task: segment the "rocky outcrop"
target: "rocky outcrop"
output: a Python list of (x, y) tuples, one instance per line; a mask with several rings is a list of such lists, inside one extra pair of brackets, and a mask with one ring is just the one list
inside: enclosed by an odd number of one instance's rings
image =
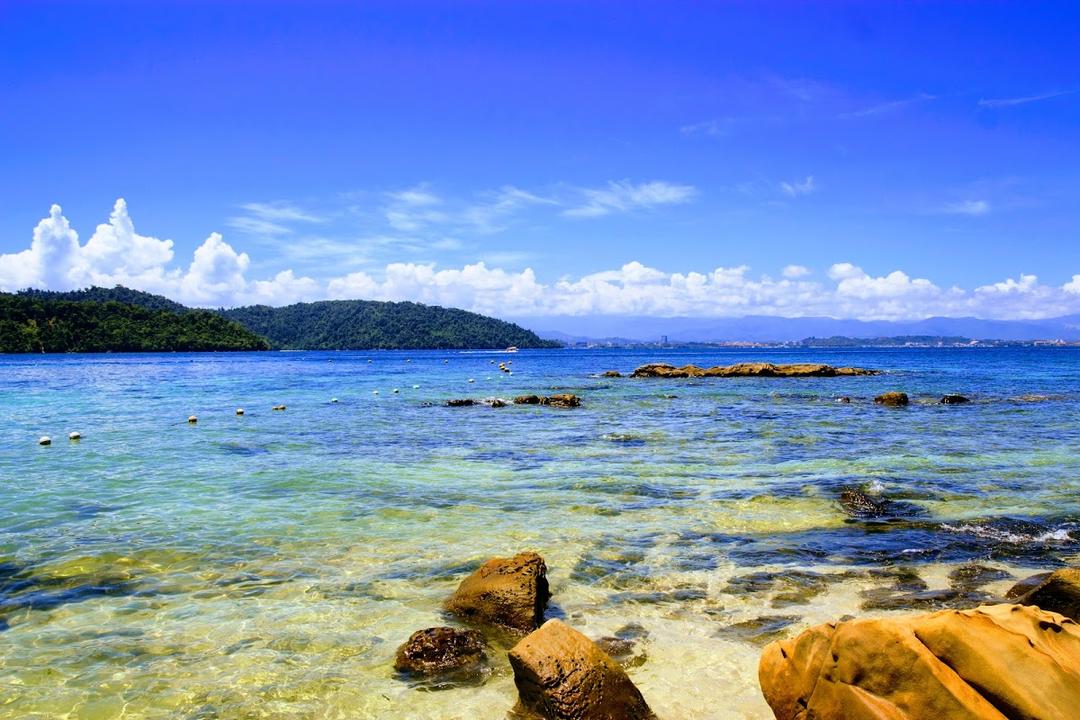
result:
[(874, 402), (883, 405), (893, 407), (900, 407), (909, 405), (909, 399), (906, 393), (895, 391), (889, 391), (875, 397)]
[(509, 629), (516, 632), (527, 633), (539, 627), (543, 620), (544, 610), (550, 595), (546, 573), (547, 569), (542, 557), (534, 552), (523, 552), (511, 558), (492, 558), (463, 580), (446, 604), (445, 609), (462, 620)]
[(539, 717), (548, 720), (654, 720), (655, 716), (639, 691), (622, 668), (588, 638), (558, 620), (550, 620), (541, 628), (522, 639), (508, 654), (519, 695), (518, 715)]
[(580, 406), (580, 399), (577, 395), (566, 393), (554, 394), (549, 396), (531, 395), (518, 396), (513, 399), (514, 404), (523, 405), (540, 405), (564, 408), (571, 408)]
[(463, 407), (472, 406), (477, 404), (475, 400), (467, 398), (463, 399), (451, 399), (446, 401), (446, 406), (451, 407)]
[(682, 378), (697, 377), (825, 377), (867, 375), (876, 375), (881, 371), (851, 367), (838, 367), (822, 364), (806, 364), (741, 363), (727, 366), (704, 368), (693, 365), (687, 365), (680, 367), (662, 363), (655, 363), (639, 366), (630, 376), (639, 378), (646, 377)]
[(1058, 614), (1019, 605), (996, 605), (961, 611), (951, 610), (905, 618), (849, 621), (813, 627), (792, 639), (771, 643), (763, 652), (759, 666), (759, 679), (764, 695), (778, 720), (939, 720), (1002, 720), (1006, 719), (1051, 720), (1075, 717), (1080, 704), (1080, 625)]
[(417, 631), (397, 650), (394, 667), (400, 673), (421, 678), (441, 678), (447, 681), (466, 681), (479, 679), (483, 676), (486, 657), (485, 651), (486, 643), (481, 633), (475, 630), (462, 630), (449, 627), (434, 627)]
[[(1035, 606), (1043, 610), (1055, 612), (1080, 622), (1080, 568), (1066, 568), (1055, 571), (1033, 587), (1019, 584), (1009, 591), (1008, 596), (1016, 598), (1014, 602), (1027, 606)], [(1019, 587), (1023, 592), (1014, 593)]]
[(970, 402), (970, 399), (962, 395), (956, 394), (947, 394), (941, 398), (940, 403), (943, 404), (965, 404)]

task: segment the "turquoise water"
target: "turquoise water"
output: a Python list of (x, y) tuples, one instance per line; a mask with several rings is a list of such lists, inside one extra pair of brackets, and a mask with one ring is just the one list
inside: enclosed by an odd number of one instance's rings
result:
[[(663, 718), (770, 718), (756, 686), (756, 664), (762, 641), (846, 614), (879, 614), (910, 606), (939, 607), (996, 595), (1025, 573), (1080, 560), (1080, 353), (1066, 349), (848, 351), (574, 350), (503, 353), (414, 352), (0, 357), (0, 718), (503, 718), (515, 697), (511, 675), (496, 647), (492, 677), (485, 685), (432, 692), (412, 687), (392, 673), (393, 651), (413, 630), (446, 622), (439, 607), (463, 576), (486, 558), (532, 548), (546, 557), (554, 595), (551, 613), (596, 637), (632, 622), (645, 626), (647, 660), (629, 672)], [(596, 374), (655, 361), (712, 365), (748, 360), (811, 361), (881, 368), (882, 376), (809, 379), (606, 379)], [(528, 406), (446, 408), (445, 400), (555, 391), (579, 393), (583, 406), (570, 410)], [(886, 518), (851, 517), (838, 500), (851, 487), (892, 503)], [(987, 584), (958, 596), (950, 573), (973, 562), (985, 567)], [(908, 392), (914, 403), (904, 410), (874, 406), (872, 396), (891, 388)], [(949, 391), (972, 397), (969, 406), (933, 404)], [(492, 364), (510, 359), (512, 376)]]

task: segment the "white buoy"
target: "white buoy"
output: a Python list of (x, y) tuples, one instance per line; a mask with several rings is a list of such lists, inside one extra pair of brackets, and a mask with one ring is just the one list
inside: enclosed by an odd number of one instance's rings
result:
[(413, 386), (412, 384), (412, 389), (419, 389), (420, 387), (420, 385), (418, 384), (414, 384)]
[(190, 424), (194, 424), (198, 422), (198, 417), (194, 415), (190, 415), (188, 419), (188, 423)]
[(395, 394), (397, 394), (399, 393), (399, 389), (398, 388), (394, 388), (392, 392)]
[(77, 441), (81, 439), (81, 434), (77, 431), (71, 431), (68, 436), (70, 441)]
[(377, 395), (379, 394), (379, 390), (374, 390), (373, 389), (372, 394)]
[(245, 412), (243, 408), (237, 408), (235, 412), (236, 416), (242, 416), (246, 413)]
[(469, 378), (467, 382), (470, 383), (475, 383), (475, 379), (471, 378)]
[(48, 436), (43, 436), (39, 439), (38, 444), (42, 446), (51, 445), (51, 438)]
[(339, 402), (338, 398), (333, 398), (329, 401), (332, 403), (337, 403)]

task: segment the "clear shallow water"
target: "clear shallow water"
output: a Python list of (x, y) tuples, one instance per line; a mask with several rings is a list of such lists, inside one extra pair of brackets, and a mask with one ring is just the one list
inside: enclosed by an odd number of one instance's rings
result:
[[(488, 557), (535, 549), (548, 560), (555, 614), (595, 637), (635, 621), (647, 629), (647, 661), (630, 672), (655, 710), (670, 718), (768, 718), (755, 681), (762, 624), (787, 634), (846, 613), (877, 614), (889, 609), (860, 607), (915, 572), (931, 591), (950, 587), (949, 573), (971, 561), (999, 571), (980, 592), (1002, 592), (1016, 576), (1080, 559), (1080, 352), (1056, 349), (1003, 350), (729, 351), (523, 351), (518, 354), (419, 352), (22, 357), (0, 356), (0, 718), (502, 718), (516, 696), (505, 659), (496, 652), (494, 676), (484, 686), (427, 693), (393, 677), (393, 651), (413, 630), (445, 622), (439, 607), (462, 576)], [(708, 365), (760, 359), (861, 365), (890, 371), (884, 376), (813, 379), (602, 380), (594, 374), (655, 361)], [(551, 392), (554, 387), (583, 396), (581, 409), (441, 407), (445, 399)], [(903, 522), (852, 521), (837, 500), (851, 486), (901, 502)], [(898, 411), (874, 406), (871, 397), (889, 388), (907, 391), (915, 404)], [(952, 408), (929, 403), (947, 392), (962, 392), (976, 402)], [(501, 374), (491, 362), (510, 358), (514, 374)], [(35, 445), (43, 433), (54, 437), (51, 448)]]

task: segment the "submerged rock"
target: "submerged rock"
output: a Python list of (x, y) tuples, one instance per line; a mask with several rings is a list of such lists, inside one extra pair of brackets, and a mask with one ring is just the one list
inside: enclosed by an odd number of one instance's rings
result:
[(475, 400), (467, 398), (462, 399), (451, 399), (446, 401), (446, 406), (451, 407), (463, 407), (472, 406), (477, 404)]
[(794, 615), (766, 615), (730, 624), (720, 628), (714, 633), (714, 637), (729, 638), (757, 645), (764, 645), (784, 635), (789, 627), (800, 620), (800, 616)]
[(445, 606), (448, 612), (464, 620), (497, 626), (524, 633), (533, 631), (542, 624), (545, 607), (550, 596), (544, 559), (535, 552), (522, 552), (511, 558), (492, 558), (463, 580)]
[(613, 635), (601, 637), (594, 641), (599, 648), (624, 668), (637, 667), (647, 662), (647, 654), (643, 646), (645, 639), (650, 635), (644, 627), (636, 623), (630, 623), (616, 630)]
[(1080, 704), (1080, 626), (1061, 615), (1018, 605), (996, 605), (961, 611), (950, 610), (907, 618), (858, 620), (815, 626), (792, 639), (772, 643), (764, 649), (759, 666), (760, 688), (778, 720), (845, 720), (855, 718), (899, 720), (980, 719), (1022, 718), (1044, 720), (1074, 717)]
[(609, 378), (621, 378), (622, 374), (618, 371), (613, 370), (609, 370), (602, 373), (602, 377)]
[[(1058, 613), (1074, 620), (1080, 619), (1080, 568), (1065, 568), (1053, 572), (1034, 587), (1021, 595), (1015, 600), (1018, 604), (1026, 606), (1035, 606), (1041, 609)], [(1009, 595), (1013, 595), (1012, 589)]]
[(655, 720), (655, 716), (639, 691), (621, 667), (588, 638), (558, 620), (551, 620), (523, 639), (508, 653), (519, 695), (518, 707), (515, 711), (519, 717), (530, 715), (548, 720)]
[(956, 394), (947, 394), (941, 398), (940, 403), (943, 404), (962, 404), (969, 403), (970, 399), (962, 395)]
[(852, 367), (838, 367), (822, 364), (801, 363), (795, 364), (777, 364), (757, 362), (702, 368), (691, 364), (679, 367), (664, 363), (654, 363), (643, 365), (634, 370), (631, 377), (656, 377), (677, 378), (700, 377), (823, 377), (869, 375), (877, 375), (881, 371)]
[(524, 396), (518, 396), (513, 399), (513, 403), (519, 405), (524, 404), (541, 405), (544, 398), (538, 395), (526, 395)]
[(895, 501), (883, 496), (873, 495), (856, 488), (847, 488), (841, 491), (839, 501), (846, 514), (853, 519), (862, 520), (890, 520), (920, 516), (925, 514), (925, 509), (913, 503), (901, 501)]
[(888, 391), (874, 398), (874, 402), (882, 405), (895, 407), (906, 406), (909, 404), (909, 399), (906, 393), (895, 391)]
[(397, 651), (394, 666), (395, 670), (406, 675), (425, 679), (436, 678), (443, 682), (455, 684), (481, 681), (485, 677), (486, 645), (483, 635), (475, 630), (462, 630), (449, 627), (433, 627), (414, 632)]
[(566, 393), (554, 394), (549, 396), (531, 395), (518, 396), (513, 399), (514, 404), (523, 405), (542, 405), (555, 407), (568, 408), (576, 407), (580, 406), (580, 399), (577, 395)]

